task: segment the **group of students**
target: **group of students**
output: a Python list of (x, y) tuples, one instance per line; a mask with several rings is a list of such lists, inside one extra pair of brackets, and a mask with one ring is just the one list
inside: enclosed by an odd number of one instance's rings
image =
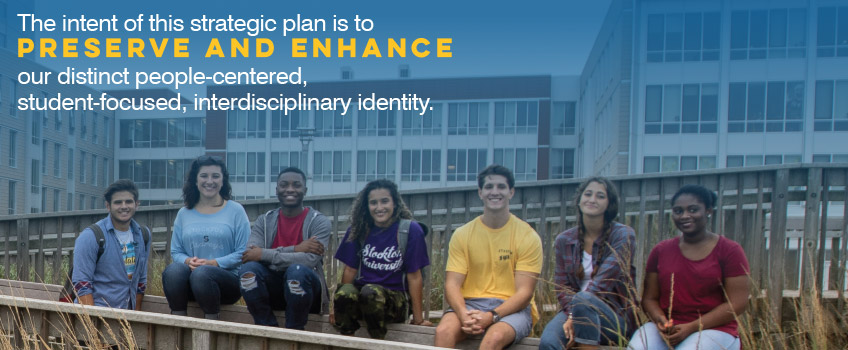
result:
[[(352, 335), (364, 320), (371, 338), (385, 339), (387, 322), (432, 326), (423, 316), (423, 269), (430, 264), (426, 240), (427, 226), (415, 221), (392, 181), (373, 180), (355, 197), (349, 218), (350, 224), (334, 256), (345, 265), (331, 311), (322, 260), (332, 232), (330, 221), (315, 208), (302, 206), (307, 191), (305, 174), (294, 166), (280, 171), (275, 188), (281, 206), (262, 214), (251, 224), (243, 207), (233, 200), (226, 165), (220, 157), (204, 156), (194, 159), (182, 190), (185, 206), (177, 213), (170, 242), (172, 262), (162, 273), (162, 286), (172, 314), (187, 315), (188, 301), (196, 301), (207, 319), (218, 319), (221, 305), (235, 303), (243, 297), (256, 325), (279, 326), (273, 310), (285, 310), (285, 328), (305, 329), (309, 314), (326, 314), (341, 334)], [(739, 244), (708, 230), (708, 220), (714, 209), (715, 194), (702, 186), (686, 185), (673, 196), (672, 219), (683, 235), (658, 243), (647, 260), (641, 307), (650, 320), (630, 337), (636, 327), (635, 269), (632, 257), (636, 243), (633, 229), (615, 221), (620, 201), (613, 183), (597, 176), (579, 185), (576, 198), (577, 226), (558, 234), (555, 243), (556, 268), (555, 287), (561, 310), (544, 328), (540, 349), (593, 349), (604, 344), (620, 344), (629, 338), (630, 349), (740, 349), (735, 317), (744, 311), (749, 292), (747, 260)], [(483, 334), (480, 349), (503, 349), (529, 335), (539, 315), (532, 298), (544, 259), (540, 237), (531, 226), (509, 212), (509, 203), (515, 192), (512, 171), (494, 164), (478, 173), (478, 191), (484, 213), (456, 230), (450, 241), (445, 278), (445, 298), (449, 306), (435, 330), (435, 346), (452, 347), (469, 335)], [(149, 230), (132, 219), (138, 205), (138, 191), (131, 180), (117, 180), (103, 195), (110, 215), (83, 231), (76, 242), (72, 280), (77, 303), (140, 310), (147, 283), (147, 265), (150, 249)]]

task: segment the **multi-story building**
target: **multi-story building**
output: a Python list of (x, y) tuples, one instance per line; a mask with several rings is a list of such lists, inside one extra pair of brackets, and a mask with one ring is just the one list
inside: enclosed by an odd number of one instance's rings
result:
[(588, 141), (583, 145), (579, 175), (643, 173), (803, 162), (848, 162), (848, 63), (848, 2), (842, 0), (794, 1), (634, 1), (614, 0), (581, 76), (579, 114)]
[(112, 131), (114, 115), (110, 112), (83, 111), (79, 110), (66, 111), (18, 110), (16, 99), (32, 95), (37, 98), (54, 98), (60, 94), (64, 97), (84, 97), (88, 94), (100, 95), (97, 91), (84, 86), (51, 84), (39, 85), (18, 83), (19, 72), (45, 73), (48, 69), (27, 59), (16, 58), (10, 51), (0, 49), (0, 88), (0, 215), (99, 208), (103, 207), (102, 193), (113, 177), (114, 153), (112, 144), (115, 140)]
[[(430, 99), (430, 109), (425, 111), (367, 110), (367, 106), (352, 106), (346, 116), (340, 111), (300, 111), (287, 115), (278, 111), (207, 111), (207, 152), (226, 156), (235, 195), (239, 198), (267, 198), (273, 195), (274, 181), (279, 171), (291, 164), (306, 169), (310, 177), (310, 194), (355, 193), (368, 181), (379, 178), (393, 179), (404, 189), (473, 185), (478, 171), (490, 163), (500, 163), (514, 169), (518, 182), (573, 177), (577, 138), (576, 119), (577, 77), (525, 76), (506, 77), (426, 79), (404, 79), (372, 81), (311, 82), (305, 89), (288, 85), (266, 86), (217, 86), (208, 88), (208, 95), (214, 94), (219, 98), (239, 98), (251, 93), (258, 97), (296, 96), (302, 92), (313, 98), (334, 97), (353, 98), (353, 103), (374, 93), (378, 97), (389, 98), (415, 95)], [(303, 128), (314, 133), (305, 154), (300, 136)]]
[[(116, 114), (115, 132), (118, 140), (115, 146), (115, 155), (118, 160), (116, 170), (119, 178), (133, 179), (140, 191), (141, 205), (155, 205), (180, 203), (181, 190), (185, 176), (193, 159), (206, 153), (206, 118), (203, 111), (195, 111), (190, 101), (182, 98), (181, 105), (186, 108), (186, 113), (167, 111), (121, 111)], [(133, 99), (150, 98), (175, 98), (178, 94), (166, 89), (147, 89), (145, 90), (115, 90), (107, 91), (112, 97)]]

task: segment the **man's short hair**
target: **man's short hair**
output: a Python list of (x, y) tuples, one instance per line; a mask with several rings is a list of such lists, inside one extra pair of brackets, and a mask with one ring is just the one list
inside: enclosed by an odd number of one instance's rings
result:
[(118, 192), (125, 191), (130, 192), (133, 196), (134, 200), (137, 201), (139, 196), (138, 188), (131, 179), (119, 179), (113, 183), (108, 186), (104, 194), (105, 201), (110, 203), (113, 195)]
[(510, 189), (514, 188), (515, 182), (514, 176), (511, 170), (501, 165), (496, 164), (492, 164), (482, 170), (477, 176), (478, 188), (482, 189), (484, 185), (485, 179), (488, 175), (499, 175), (504, 176), (507, 180), (508, 185)]
[(296, 167), (288, 167), (282, 170), (279, 172), (277, 179), (278, 182), (282, 174), (292, 172), (297, 173), (301, 175), (305, 184), (307, 178), (305, 173), (300, 169)]

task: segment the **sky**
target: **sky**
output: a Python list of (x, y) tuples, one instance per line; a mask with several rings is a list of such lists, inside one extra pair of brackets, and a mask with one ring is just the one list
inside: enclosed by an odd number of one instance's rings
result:
[[(109, 17), (114, 14), (120, 19), (155, 14), (188, 20), (202, 16), (256, 18), (260, 17), (277, 19), (279, 24), (283, 18), (293, 18), (300, 14), (302, 18), (352, 18), (356, 15), (373, 19), (374, 29), (369, 32), (290, 33), (289, 37), (283, 37), (281, 31), (259, 34), (275, 41), (275, 54), (267, 58), (203, 58), (210, 38), (228, 39), (233, 33), (162, 32), (76, 33), (43, 33), (38, 35), (51, 38), (73, 37), (80, 38), (80, 42), (89, 37), (189, 37), (190, 58), (36, 58), (37, 62), (56, 70), (63, 70), (67, 66), (83, 69), (93, 66), (105, 71), (118, 69), (172, 71), (185, 70), (190, 66), (197, 70), (244, 70), (254, 67), (258, 70), (292, 71), (301, 66), (305, 79), (313, 81), (339, 80), (341, 67), (346, 66), (353, 70), (357, 80), (391, 79), (397, 77), (399, 64), (409, 64), (413, 78), (549, 74), (556, 75), (580, 75), (610, 2), (606, 0), (588, 2), (580, 1), (449, 1), (439, 0), (424, 2), (371, 1), (313, 1), (293, 2), (271, 1), (167, 1), (155, 0), (117, 5), (117, 1), (36, 1), (35, 12), (41, 18), (80, 17)], [(388, 38), (427, 38), (432, 42), (441, 37), (452, 37), (452, 58), (413, 58), (291, 58), (289, 39), (294, 36), (310, 38), (314, 37), (375, 38), (381, 44)], [(234, 37), (246, 37), (238, 32)]]

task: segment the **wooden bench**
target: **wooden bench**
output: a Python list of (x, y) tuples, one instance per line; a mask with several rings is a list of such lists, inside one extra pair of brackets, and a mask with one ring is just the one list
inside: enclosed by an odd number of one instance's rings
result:
[[(63, 286), (0, 279), (0, 295), (5, 295), (52, 301), (58, 300)], [(389, 324), (386, 340), (425, 345), (432, 345), (435, 334), (435, 327), (430, 327), (400, 324)], [(221, 305), (220, 320), (245, 324), (253, 324), (253, 319), (245, 306), (235, 305)], [(339, 334), (329, 322), (329, 316), (311, 314), (305, 330), (309, 331), (330, 334)], [(164, 297), (147, 295), (143, 298), (142, 311), (163, 314), (170, 314), (170, 309)], [(539, 338), (526, 338), (509, 348), (513, 350), (538, 350)], [(481, 336), (469, 338), (456, 346), (460, 349), (478, 349)], [(191, 302), (187, 311), (189, 316), (203, 318), (203, 312), (196, 303)], [(362, 327), (354, 336), (368, 338), (367, 331), (363, 322)], [(275, 311), (279, 324), (285, 324), (284, 311)]]

